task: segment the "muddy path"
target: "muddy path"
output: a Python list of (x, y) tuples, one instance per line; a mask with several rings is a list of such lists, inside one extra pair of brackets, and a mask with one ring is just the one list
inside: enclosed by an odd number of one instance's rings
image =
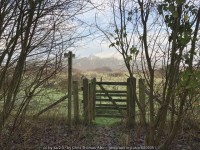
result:
[[(114, 149), (144, 149), (144, 134), (138, 126), (136, 131), (136, 129), (127, 128), (120, 122), (116, 124), (112, 125), (102, 125), (94, 124), (89, 126), (79, 125), (74, 126), (69, 130), (68, 126), (63, 123), (59, 124), (47, 124), (41, 121), (36, 123), (30, 122), (26, 123), (26, 125), (22, 127), (18, 130), (17, 134), (13, 135), (10, 139), (3, 139), (3, 136), (2, 136), (0, 149), (11, 149), (15, 150), (21, 149), (19, 150), (26, 149), (47, 149), (51, 150), (56, 149), (72, 149), (76, 150), (81, 149), (88, 149), (86, 150), (95, 149), (109, 150)], [(187, 137), (187, 135), (180, 135), (173, 143), (171, 149), (178, 150), (183, 150), (181, 149), (190, 150), (197, 150), (200, 146), (200, 134), (197, 133), (194, 137), (195, 132), (194, 130), (193, 139), (189, 138), (192, 136)], [(150, 150), (154, 148), (149, 147)]]

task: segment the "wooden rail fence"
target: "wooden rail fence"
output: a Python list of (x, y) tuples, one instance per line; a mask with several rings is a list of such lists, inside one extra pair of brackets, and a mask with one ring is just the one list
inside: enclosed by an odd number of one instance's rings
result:
[[(135, 109), (136, 87), (136, 79), (134, 78), (129, 78), (128, 77), (127, 82), (96, 82), (95, 78), (90, 81), (86, 78), (84, 78), (83, 81), (83, 98), (84, 118), (85, 124), (91, 124), (92, 120), (94, 120), (96, 116), (97, 117), (120, 117), (127, 118), (127, 121), (130, 126), (134, 126), (135, 122)], [(112, 89), (113, 86), (118, 86), (123, 87), (125, 88), (120, 88), (120, 90)], [(108, 110), (112, 112), (113, 110), (113, 113), (106, 113)]]
[[(136, 101), (137, 97), (136, 90), (136, 78), (128, 78), (126, 82), (97, 82), (95, 78), (91, 80), (84, 78), (83, 81), (83, 111), (84, 121), (86, 125), (91, 124), (95, 117), (102, 117), (123, 118), (127, 118), (127, 125), (134, 127), (135, 122), (136, 118)], [(145, 82), (144, 79), (139, 79), (139, 102), (143, 110), (139, 112), (139, 117), (141, 125), (144, 125), (146, 122), (146, 114), (148, 111), (147, 107), (146, 95), (148, 95), (148, 91), (145, 86)], [(80, 103), (78, 85), (78, 81), (73, 81), (72, 84), (72, 105), (68, 108), (68, 112), (73, 110), (74, 118), (75, 123), (79, 122), (80, 118), (80, 113), (79, 109)], [(65, 100), (68, 100), (68, 95), (65, 95), (57, 101), (52, 104), (39, 112), (35, 117), (39, 116)], [(145, 115), (145, 119), (141, 118)], [(156, 100), (158, 103), (160, 102)], [(112, 88), (117, 87), (119, 88)], [(73, 109), (72, 108), (73, 105)]]

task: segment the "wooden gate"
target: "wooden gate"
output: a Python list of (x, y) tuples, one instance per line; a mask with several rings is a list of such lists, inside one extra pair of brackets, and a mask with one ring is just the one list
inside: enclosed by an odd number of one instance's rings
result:
[(83, 95), (84, 119), (86, 124), (90, 124), (95, 118), (96, 117), (117, 117), (126, 118), (129, 125), (133, 126), (135, 121), (135, 109), (136, 87), (136, 79), (134, 78), (129, 78), (128, 77), (127, 82), (96, 82), (95, 78), (90, 81), (86, 78), (84, 79), (83, 80)]
[(96, 87), (95, 106), (95, 116), (98, 117), (111, 117), (115, 118), (117, 117), (119, 118), (126, 117), (127, 103), (127, 82), (96, 82)]

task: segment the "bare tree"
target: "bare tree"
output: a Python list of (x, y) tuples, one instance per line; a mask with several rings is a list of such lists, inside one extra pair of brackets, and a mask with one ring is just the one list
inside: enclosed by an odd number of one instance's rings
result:
[[(198, 76), (199, 71), (194, 68), (195, 64), (195, 59), (199, 58), (197, 44), (198, 46), (199, 40), (197, 37), (199, 32), (200, 9), (195, 1), (187, 1), (182, 0), (176, 1), (168, 1), (154, 2), (150, 0), (138, 0), (134, 1), (124, 0), (113, 0), (111, 3), (112, 15), (113, 19), (109, 26), (109, 30), (104, 30), (98, 24), (97, 26), (99, 30), (101, 30), (109, 41), (111, 46), (115, 48), (122, 55), (130, 76), (131, 78), (134, 73), (131, 67), (134, 67), (131, 60), (134, 60), (142, 66), (141, 71), (139, 70), (141, 76), (145, 78), (147, 84), (149, 97), (148, 102), (150, 114), (150, 122), (145, 122), (145, 117), (140, 102), (136, 99), (137, 104), (142, 114), (145, 125), (144, 127), (146, 131), (146, 144), (156, 146), (160, 149), (168, 149), (171, 143), (178, 131), (178, 129), (183, 122), (184, 115), (188, 109), (187, 103), (194, 101), (197, 96), (199, 88), (198, 84), (200, 80)], [(164, 136), (164, 130), (168, 128), (168, 114), (170, 114), (170, 122), (171, 130), (168, 130), (168, 135), (165, 136), (165, 140), (162, 140), (161, 136)], [(155, 75), (155, 73), (158, 68), (162, 68), (162, 78), (158, 80)], [(192, 93), (195, 96), (191, 96)]]
[(22, 121), (31, 100), (33, 100), (33, 97), (39, 93), (42, 85), (62, 68), (62, 55), (64, 51), (73, 46), (80, 36), (81, 35), (76, 34), (77, 30), (76, 29), (82, 25), (75, 21), (75, 16), (83, 12), (83, 9), (87, 2), (83, 0), (57, 0), (59, 1), (49, 0), (40, 1), (36, 0), (25, 0), (7, 1), (1, 0), (0, 5), (0, 81), (0, 134), (8, 123), (12, 123), (13, 129), (20, 125)]

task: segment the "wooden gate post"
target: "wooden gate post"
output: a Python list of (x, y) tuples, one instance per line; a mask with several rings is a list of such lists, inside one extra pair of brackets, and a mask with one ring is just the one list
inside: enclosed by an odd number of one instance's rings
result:
[(91, 102), (92, 106), (91, 104), (92, 108), (91, 106), (92, 117), (91, 115), (93, 121), (94, 119), (95, 121), (95, 107), (96, 93), (96, 78), (93, 78), (91, 82), (91, 88), (90, 92), (91, 98)]
[(79, 103), (78, 88), (78, 81), (73, 81), (73, 93), (74, 107), (74, 121), (75, 123), (79, 122)]
[(84, 122), (87, 126), (88, 125), (90, 121), (89, 120), (89, 82), (87, 78), (84, 78), (83, 81), (83, 109), (84, 113), (83, 111), (84, 117)]
[[(146, 116), (145, 101), (145, 85), (144, 87), (145, 80), (143, 79), (139, 79), (139, 98), (140, 104), (142, 108), (142, 110), (140, 112), (140, 121), (141, 125), (145, 125), (146, 120)], [(143, 116), (144, 114), (144, 118), (143, 120)]]
[(133, 127), (134, 127), (135, 123), (135, 106), (136, 90), (136, 78), (132, 77), (131, 79), (131, 77), (127, 79), (127, 105), (128, 121), (127, 119), (128, 126)]
[(87, 120), (89, 121), (88, 124), (91, 124), (92, 123), (93, 115), (93, 89), (92, 82), (90, 82), (89, 85), (89, 92), (88, 105), (88, 115), (89, 119)]

